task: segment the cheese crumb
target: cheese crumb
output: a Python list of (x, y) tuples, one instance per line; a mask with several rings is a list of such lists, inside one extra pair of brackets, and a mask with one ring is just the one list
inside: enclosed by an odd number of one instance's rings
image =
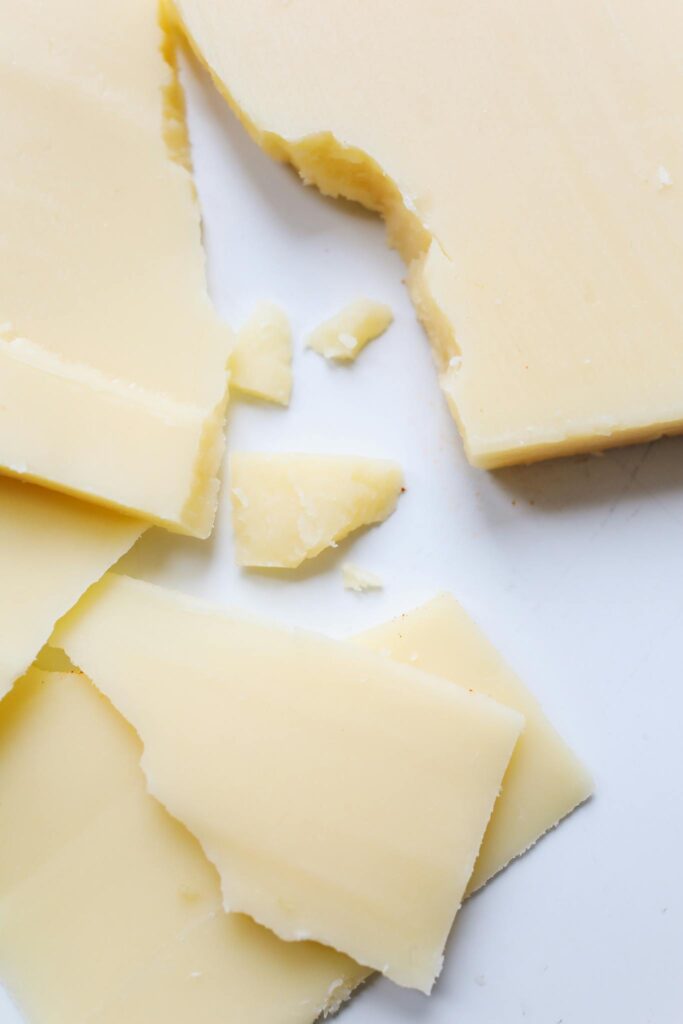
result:
[(393, 321), (393, 313), (389, 307), (368, 299), (362, 298), (352, 303), (337, 314), (317, 327), (309, 336), (306, 346), (327, 358), (339, 361), (351, 361), (357, 356), (367, 343), (382, 334)]
[(292, 387), (292, 339), (290, 326), (285, 312), (273, 303), (262, 303), (256, 307), (251, 316), (238, 332), (231, 358), (231, 387), (257, 398), (285, 406), (289, 404)]
[(342, 569), (343, 580), (345, 589), (357, 592), (382, 589), (384, 584), (381, 578), (374, 573), (360, 568), (348, 562), (343, 564)]
[(669, 171), (664, 165), (659, 165), (657, 172), (657, 186), (660, 191), (673, 185), (673, 180)]

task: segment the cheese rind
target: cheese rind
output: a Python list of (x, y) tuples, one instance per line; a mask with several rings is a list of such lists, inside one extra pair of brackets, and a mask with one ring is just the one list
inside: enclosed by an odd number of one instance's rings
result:
[(445, 594), (407, 614), (355, 637), (360, 644), (484, 694), (524, 714), (524, 729), (513, 753), (467, 889), (468, 894), (481, 887), (513, 858), (527, 850), (544, 833), (592, 794), (593, 783), (589, 773), (547, 719), (536, 699), (506, 664), (495, 649), (452, 596)]
[(383, 521), (394, 511), (403, 483), (401, 468), (394, 462), (353, 456), (297, 454), (233, 453), (230, 458), (230, 480), (233, 526), (237, 560), (240, 565), (275, 568), (293, 568), (338, 542), (357, 529)]
[(141, 745), (133, 730), (83, 676), (33, 671), (0, 706), (0, 832), (11, 840), (0, 845), (0, 979), (7, 984), (27, 1022), (58, 1024), (87, 1020), (93, 1024), (168, 1024), (244, 1022), (250, 1024), (311, 1024), (320, 1013), (348, 995), (367, 973), (346, 957), (312, 943), (284, 943), (249, 919), (222, 912), (219, 878), (193, 837), (148, 794), (139, 764)]
[(260, 303), (237, 334), (230, 362), (231, 374), (231, 387), (256, 397), (286, 406), (289, 404), (292, 388), (292, 339), (290, 326), (285, 312), (273, 303)]
[(307, 338), (307, 347), (330, 359), (343, 362), (354, 360), (366, 345), (387, 330), (393, 320), (393, 313), (389, 306), (367, 299), (359, 299), (346, 307), (337, 314), (317, 327)]
[(244, 912), (288, 940), (315, 938), (384, 973), (398, 983), (428, 991), (440, 969), (444, 944), (469, 878), (504, 773), (524, 719), (492, 701), (349, 644), (270, 626), (212, 608), (149, 584), (109, 574), (60, 625), (53, 638), (137, 729), (145, 746), (143, 765), (151, 791), (191, 830), (220, 871), (225, 909)]

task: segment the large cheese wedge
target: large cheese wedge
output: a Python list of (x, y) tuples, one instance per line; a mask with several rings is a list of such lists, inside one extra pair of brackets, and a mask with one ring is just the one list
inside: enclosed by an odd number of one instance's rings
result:
[(383, 521), (394, 511), (403, 483), (401, 468), (393, 462), (354, 456), (235, 452), (230, 456), (230, 480), (233, 526), (237, 560), (240, 565), (277, 568), (293, 568), (338, 542), (359, 528)]
[(187, 34), (249, 131), (274, 158), (290, 161), (324, 192), (357, 200), (385, 215), (391, 238), (411, 264), (409, 288), (431, 338), (443, 387), (474, 465), (491, 467), (652, 438), (683, 428), (683, 290), (680, 271), (683, 240), (683, 137), (680, 126), (683, 7), (679, 0), (549, 3), (545, 0), (296, 0), (251, 0), (174, 0)]
[(512, 756), (468, 886), (468, 894), (481, 887), (513, 858), (525, 851), (544, 833), (592, 794), (593, 784), (589, 774), (546, 717), (536, 699), (506, 664), (495, 649), (452, 596), (444, 594), (419, 608), (356, 637), (356, 641), (379, 652), (487, 695), (523, 714), (525, 719), (524, 729)]
[(336, 1006), (367, 973), (347, 958), (313, 943), (285, 943), (243, 916), (223, 914), (218, 876), (193, 837), (148, 794), (139, 764), (141, 745), (131, 728), (83, 676), (44, 673), (33, 670), (0, 706), (0, 951), (0, 980), (8, 987), (27, 1024), (190, 1024), (311, 1024), (322, 1011)]
[(245, 912), (287, 940), (316, 939), (403, 984), (428, 991), (440, 969), (444, 944), (465, 889), (506, 768), (523, 723), (522, 716), (484, 697), (347, 643), (267, 625), (204, 605), (149, 584), (109, 573), (59, 625), (53, 638), (135, 727), (144, 743), (143, 765), (151, 792), (196, 836), (221, 875), (225, 910)]
[(76, 0), (0, 0), (0, 162), (2, 166), (0, 209), (0, 471), (127, 510), (180, 531), (206, 537), (214, 519), (231, 335), (218, 320), (206, 293), (197, 206), (189, 166), (181, 102), (171, 47), (159, 24), (157, 0), (103, 0), (92, 6)]
[(144, 530), (144, 524), (122, 515), (6, 477), (0, 477), (0, 699), (4, 696), (17, 678), (25, 672), (49, 637), (56, 621), (76, 602), (83, 592), (131, 547)]

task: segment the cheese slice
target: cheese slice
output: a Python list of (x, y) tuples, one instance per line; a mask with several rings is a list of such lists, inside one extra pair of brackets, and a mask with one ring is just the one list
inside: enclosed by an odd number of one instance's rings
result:
[(53, 638), (138, 731), (144, 745), (143, 766), (150, 790), (194, 834), (221, 875), (224, 909), (246, 913), (286, 940), (317, 939), (401, 984), (429, 991), (441, 965), (444, 944), (465, 890), (498, 790), (523, 722), (521, 715), (488, 699), (360, 648), (307, 633), (277, 628), (208, 606), (149, 584), (109, 573), (59, 625)]
[(230, 459), (230, 480), (233, 526), (237, 560), (240, 565), (279, 568), (293, 568), (338, 542), (359, 528), (383, 521), (394, 511), (403, 481), (401, 468), (394, 462), (353, 456), (298, 454), (232, 453)]
[(311, 1024), (323, 1010), (336, 1007), (367, 973), (347, 958), (313, 943), (284, 943), (246, 918), (222, 912), (219, 879), (194, 838), (147, 793), (139, 763), (141, 744), (129, 726), (83, 676), (51, 674), (33, 670), (0, 706), (0, 918), (0, 978), (8, 987), (27, 1024), (158, 1024)]
[(231, 387), (258, 398), (287, 406), (291, 397), (292, 383), (292, 340), (291, 331), (287, 317), (283, 310), (271, 303), (261, 303), (237, 334), (230, 364), (231, 374)]
[(309, 335), (307, 346), (327, 358), (342, 362), (354, 360), (367, 343), (382, 334), (393, 321), (393, 314), (389, 306), (366, 299), (359, 299), (319, 326)]
[(131, 547), (145, 529), (144, 524), (106, 509), (101, 509), (70, 497), (0, 476), (0, 699), (8, 692), (15, 680), (25, 672), (49, 637), (56, 621), (76, 602), (83, 592)]
[(683, 425), (683, 291), (680, 272), (683, 240), (683, 136), (679, 130), (683, 9), (680, 0), (554, 3), (543, 0), (459, 0), (396, 4), (389, 0), (251, 0), (174, 0), (178, 16), (197, 51), (250, 132), (273, 157), (289, 161), (326, 193), (355, 199), (385, 215), (391, 238), (410, 264), (410, 289), (433, 345), (443, 387), (474, 465), (491, 467), (680, 433)]
[(525, 851), (550, 828), (591, 795), (594, 786), (589, 774), (546, 717), (536, 699), (506, 664), (495, 649), (452, 596), (444, 594), (413, 611), (356, 637), (357, 642), (390, 657), (451, 680), (519, 711), (525, 718), (524, 729), (512, 756), (468, 886), (468, 894), (481, 887), (513, 858)]
[(182, 106), (170, 44), (159, 23), (157, 0), (108, 0), (85, 6), (78, 0), (0, 0), (0, 160), (4, 171), (0, 196), (0, 471), (120, 508), (184, 533), (208, 536), (214, 517), (231, 337), (211, 307), (206, 291), (197, 207), (189, 165)]

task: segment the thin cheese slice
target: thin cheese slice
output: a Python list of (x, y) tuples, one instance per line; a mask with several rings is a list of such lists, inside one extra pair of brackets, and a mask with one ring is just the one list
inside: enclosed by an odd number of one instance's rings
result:
[(488, 699), (360, 648), (302, 632), (281, 629), (209, 607), (152, 585), (109, 573), (58, 627), (54, 639), (136, 728), (144, 744), (143, 765), (151, 792), (197, 837), (221, 876), (225, 909), (246, 913), (287, 940), (316, 939), (403, 984), (429, 991), (441, 965), (444, 944), (465, 889), (507, 764), (523, 723), (522, 716)]
[(353, 456), (296, 454), (232, 453), (230, 460), (230, 480), (233, 525), (237, 560), (240, 565), (276, 568), (293, 568), (338, 542), (359, 528), (383, 521), (394, 511), (403, 483), (401, 468), (393, 462)]
[(0, 699), (8, 692), (15, 680), (25, 672), (49, 637), (56, 621), (74, 605), (83, 592), (131, 547), (145, 529), (144, 524), (111, 511), (99, 508), (66, 496), (4, 477), (0, 477)]
[(328, 320), (318, 326), (309, 336), (307, 346), (327, 358), (344, 362), (354, 360), (365, 346), (384, 332), (393, 321), (393, 314), (389, 306), (366, 299), (359, 299)]
[(481, 887), (513, 858), (525, 851), (544, 833), (592, 794), (592, 779), (582, 764), (552, 726), (535, 699), (453, 597), (445, 594), (421, 607), (355, 638), (358, 643), (389, 656), (487, 695), (525, 715), (525, 725), (510, 762), (468, 888), (468, 894)]
[(549, 3), (545, 0), (421, 0), (397, 5), (391, 0), (251, 0), (174, 0), (179, 17), (195, 47), (249, 131), (274, 158), (290, 161), (324, 192), (357, 200), (385, 215), (391, 238), (411, 264), (409, 288), (431, 337), (443, 387), (474, 465), (491, 467), (652, 438), (683, 430), (683, 287), (683, 133), (679, 130), (683, 41), (683, 6), (679, 0)]
[(212, 309), (206, 292), (197, 208), (189, 166), (182, 107), (170, 45), (159, 23), (157, 0), (107, 0), (87, 6), (76, 0), (0, 0), (0, 156), (3, 172), (0, 194), (0, 468), (6, 472), (137, 514), (181, 532), (204, 536), (210, 532), (215, 508), (231, 337)]
[(0, 707), (0, 834), (0, 980), (6, 984), (28, 1024), (300, 1024), (312, 1024), (322, 1010), (334, 1008), (367, 973), (349, 959), (313, 943), (284, 943), (248, 919), (222, 912), (219, 879), (194, 838), (147, 793), (139, 762), (142, 747), (134, 732), (83, 676), (51, 674), (33, 670)]
[(287, 406), (291, 397), (292, 383), (292, 340), (291, 331), (287, 317), (283, 310), (271, 303), (261, 303), (237, 334), (230, 364), (231, 372), (231, 386), (252, 396)]

